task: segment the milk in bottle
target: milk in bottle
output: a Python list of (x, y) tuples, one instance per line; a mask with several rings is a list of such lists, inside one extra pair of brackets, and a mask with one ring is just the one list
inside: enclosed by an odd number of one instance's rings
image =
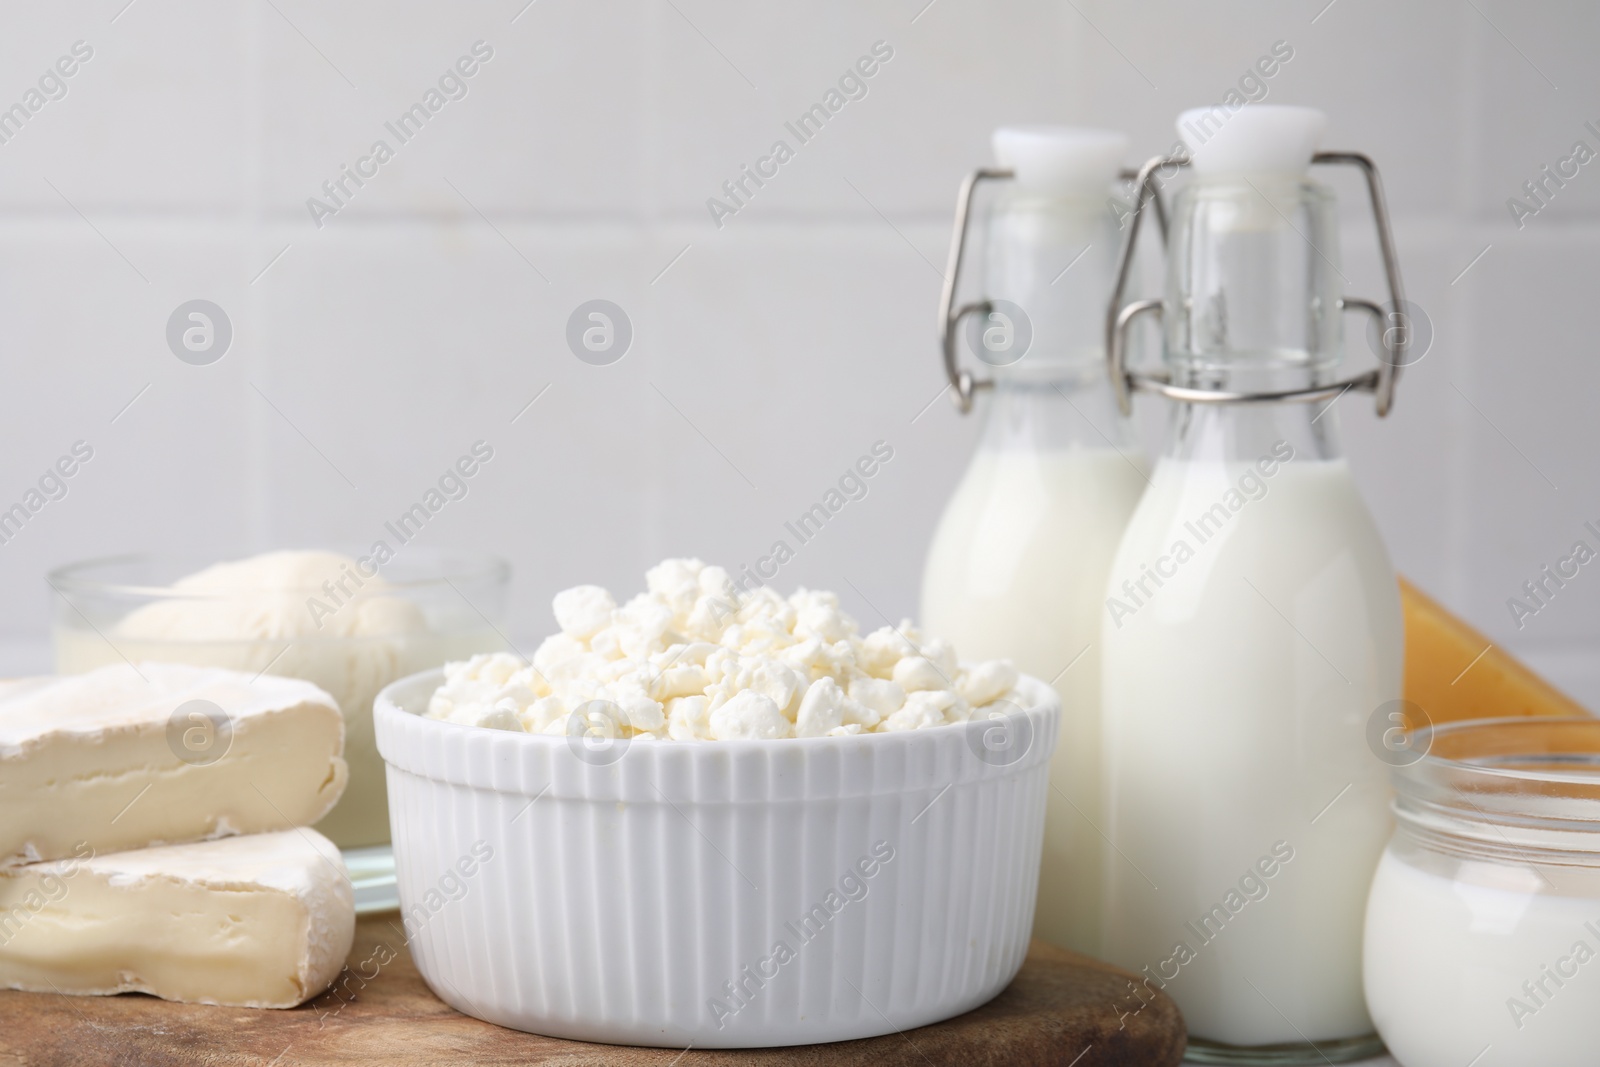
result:
[(1377, 1046), (1361, 990), (1362, 921), (1367, 888), (1390, 831), (1386, 768), (1364, 739), (1369, 717), (1400, 694), (1402, 633), (1396, 577), (1340, 449), (1329, 387), (1343, 351), (1337, 218), (1331, 192), (1306, 176), (1324, 119), (1311, 109), (1261, 106), (1185, 113), (1178, 124), (1192, 157), (1193, 178), (1176, 198), (1162, 315), (1167, 373), (1157, 384), (1174, 401), (1169, 442), (1116, 553), (1102, 606), (1107, 826), (1112, 848), (1107, 870), (1106, 956), (1176, 999), (1190, 1028), (1190, 1058), (1213, 1063), (1323, 1063), (1369, 1055)]
[[(1024, 672), (1054, 683), (1063, 701), (1062, 729), (1052, 771), (1035, 927), (1036, 935), (1072, 949), (1098, 954), (1102, 871), (1098, 630), (1110, 556), (1147, 479), (1126, 421), (1117, 411), (1105, 379), (1102, 321), (1119, 239), (1110, 197), (1128, 141), (1122, 134), (1083, 129), (1030, 127), (998, 130), (993, 138), (999, 163), (1014, 172), (991, 216), (985, 253), (984, 292), (996, 304), (968, 331), (994, 384), (977, 396), (984, 423), (977, 449), (937, 528), (926, 562), (922, 593), (923, 622), (973, 658), (1009, 658)], [(1021, 336), (1028, 347), (1018, 356), (1014, 348)]]

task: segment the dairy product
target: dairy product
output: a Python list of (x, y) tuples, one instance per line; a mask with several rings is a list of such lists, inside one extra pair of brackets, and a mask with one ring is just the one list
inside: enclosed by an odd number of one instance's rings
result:
[(1099, 629), (1108, 570), (1123, 529), (1147, 483), (1139, 467), (1112, 448), (980, 448), (945, 511), (930, 548), (923, 581), (922, 622), (973, 657), (1010, 657), (1023, 672), (1053, 682), (1062, 700), (1061, 736), (1052, 765), (1035, 932), (1047, 940), (1093, 954), (1098, 951), (1103, 849), (1100, 756)]
[(340, 972), (353, 940), (355, 914), (349, 882), (336, 847), (316, 831), (302, 829), (53, 861), (0, 871), (0, 987), (71, 994), (148, 993), (168, 1000), (247, 1007), (290, 1008), (322, 992)]
[[(1366, 891), (1391, 826), (1384, 746), (1366, 739), (1400, 697), (1403, 634), (1396, 577), (1338, 448), (1337, 413), (1326, 399), (1363, 386), (1377, 392), (1379, 414), (1388, 411), (1395, 358), (1368, 379), (1337, 380), (1344, 352), (1338, 213), (1332, 190), (1308, 176), (1315, 157), (1327, 116), (1308, 108), (1255, 105), (1185, 112), (1178, 121), (1192, 175), (1171, 202), (1160, 316), (1164, 371), (1134, 376), (1129, 385), (1174, 400), (1168, 444), (1112, 564), (1104, 614), (1103, 697), (1108, 804), (1107, 955), (1173, 996), (1190, 1028), (1189, 1056), (1219, 1063), (1319, 1063), (1370, 1055), (1380, 1047), (1361, 992), (1361, 933)], [(1376, 173), (1364, 158), (1382, 248), (1393, 249)], [(1398, 267), (1385, 255), (1391, 302), (1401, 303)], [(1130, 310), (1120, 290), (1107, 312), (1118, 318)]]
[(648, 590), (621, 606), (602, 588), (584, 585), (556, 594), (553, 607), (561, 631), (543, 641), (530, 664), (504, 652), (446, 665), (444, 683), (431, 699), (428, 716), (469, 725), (547, 734), (598, 731), (608, 736), (687, 741), (833, 736), (927, 728), (1016, 710), (997, 703), (1009, 694), (1019, 674), (1005, 661), (961, 666), (950, 643), (924, 635), (908, 621), (861, 636), (857, 622), (841, 611), (835, 594), (801, 589), (786, 599), (768, 588), (740, 589), (723, 568), (688, 559), (668, 559), (646, 573)]
[(1409, 1067), (1433, 1067), (1459, 1061), (1494, 1067), (1571, 1067), (1595, 1062), (1600, 1025), (1593, 1008), (1600, 983), (1600, 794), (1600, 719), (1581, 717), (1507, 717), (1440, 724), (1410, 735), (1407, 748), (1392, 750), (1396, 830), (1373, 878), (1366, 914), (1364, 973), (1367, 1002), (1378, 1029), (1395, 1056)]
[[(1316, 1042), (1370, 1033), (1360, 982), (1364, 892), (1389, 831), (1385, 766), (1366, 746), (1363, 727), (1376, 708), (1399, 697), (1402, 641), (1397, 589), (1385, 552), (1343, 460), (1289, 459), (1295, 450), (1283, 444), (1257, 462), (1169, 458), (1160, 461), (1112, 564), (1103, 634), (1109, 835), (1118, 852), (1109, 861), (1106, 951), (1110, 961), (1147, 975), (1177, 1001), (1194, 1037), (1231, 1045)], [(1293, 852), (1260, 901), (1235, 909), (1241, 875), (1278, 844)]]
[[(1054, 684), (1062, 699), (1061, 734), (1051, 767), (1034, 935), (1078, 951), (1098, 956), (1103, 841), (1099, 773), (1098, 610), (1111, 553), (1145, 482), (1128, 420), (1115, 410), (1105, 364), (1104, 323), (1113, 277), (1117, 274), (1122, 210), (1113, 190), (1131, 140), (1121, 132), (1064, 125), (997, 128), (992, 137), (995, 161), (1007, 174), (983, 208), (969, 214), (970, 200), (959, 206), (944, 311), (964, 332), (966, 346), (981, 364), (983, 431), (979, 444), (935, 531), (922, 578), (922, 621), (975, 656), (1011, 656), (1022, 670)], [(984, 238), (971, 289), (984, 303), (962, 305), (960, 272), (968, 229)], [(965, 396), (954, 347), (946, 345), (946, 370)]]
[(1586, 717), (1589, 711), (1493, 642), (1488, 637), (1403, 578), (1400, 584), (1407, 642), (1404, 679), (1404, 698), (1424, 711), (1427, 721), (1435, 724), (1455, 720), (1517, 715)]
[(129, 614), (117, 627), (117, 635), (146, 640), (196, 642), (224, 639), (263, 640), (316, 636), (331, 637), (415, 633), (426, 627), (421, 612), (405, 598), (382, 595), (388, 584), (359, 568), (356, 561), (332, 552), (291, 550), (270, 552), (243, 560), (218, 563), (172, 583), (173, 597), (152, 602)]
[(1593, 1007), (1600, 979), (1600, 877), (1591, 869), (1463, 859), (1452, 875), (1414, 864), (1392, 849), (1379, 862), (1367, 911), (1364, 962), (1367, 1001), (1378, 1029), (1393, 1055), (1408, 1067), (1529, 1067), (1585, 1067), (1594, 1063), (1600, 1043), (1600, 1019)]
[(221, 669), (146, 662), (102, 667), (87, 674), (13, 684), (0, 694), (0, 866), (70, 856), (79, 845), (103, 852), (308, 824), (327, 813), (346, 785), (342, 718), (332, 698), (308, 682), (265, 675), (258, 677)]
[(372, 733), (371, 702), (377, 691), (394, 679), (485, 648), (504, 647), (490, 627), (447, 633), (433, 632), (421, 608), (393, 588), (367, 564), (336, 553), (294, 550), (273, 552), (212, 566), (174, 582), (166, 594), (138, 607), (102, 632), (69, 624), (56, 630), (57, 668), (65, 674), (129, 660), (154, 660), (226, 667), (255, 674), (264, 671), (311, 681), (333, 696), (344, 713), (349, 786), (342, 801), (317, 826), (343, 848), (382, 844), (389, 835), (384, 771)]

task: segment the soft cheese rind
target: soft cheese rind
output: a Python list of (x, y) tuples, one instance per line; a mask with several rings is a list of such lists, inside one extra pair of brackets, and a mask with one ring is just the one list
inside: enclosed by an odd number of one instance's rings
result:
[[(343, 751), (343, 719), (333, 698), (310, 683), (273, 676), (160, 663), (109, 666), (83, 675), (49, 679), (0, 689), (0, 866), (68, 857), (82, 844), (98, 854), (314, 823), (335, 804), (348, 778)], [(176, 709), (195, 699), (212, 703), (224, 713), (233, 734), (220, 758), (182, 759), (168, 732)]]
[(142, 992), (171, 1000), (248, 1007), (289, 1008), (316, 996), (337, 977), (351, 949), (355, 919), (351, 886), (336, 846), (312, 829), (300, 829), (33, 864), (0, 871), (0, 987), (88, 995)]

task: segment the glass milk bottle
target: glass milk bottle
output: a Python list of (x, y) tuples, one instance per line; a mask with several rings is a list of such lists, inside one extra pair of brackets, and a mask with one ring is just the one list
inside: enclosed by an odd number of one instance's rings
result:
[[(1102, 319), (1120, 242), (1111, 194), (1129, 141), (1121, 134), (1095, 130), (1033, 127), (996, 130), (993, 146), (1003, 171), (979, 171), (963, 189), (941, 322), (946, 332), (946, 359), (959, 406), (966, 410), (978, 388), (983, 424), (976, 452), (942, 517), (928, 553), (922, 590), (923, 623), (972, 659), (1002, 658), (1055, 685), (1063, 701), (1062, 729), (1052, 771), (1035, 927), (1038, 937), (1097, 955), (1102, 861), (1099, 761), (1098, 614), (1112, 552), (1146, 482), (1127, 422), (1117, 410), (1105, 379)], [(989, 219), (983, 276), (985, 300), (950, 313), (972, 185), (986, 178), (1009, 178)], [(980, 383), (955, 367), (956, 328), (965, 325), (963, 342), (989, 369), (990, 379)]]
[[(1174, 200), (1164, 298), (1121, 306), (1120, 285), (1111, 305), (1108, 341), (1113, 387), (1124, 404), (1132, 388), (1162, 393), (1174, 402), (1169, 442), (1115, 555), (1102, 611), (1108, 858), (1105, 945), (1107, 959), (1143, 976), (1119, 1011), (1137, 1012), (1145, 989), (1163, 989), (1179, 1004), (1190, 1030), (1189, 1059), (1209, 1063), (1318, 1064), (1368, 1056), (1379, 1046), (1362, 995), (1362, 924), (1366, 891), (1390, 830), (1386, 767), (1365, 740), (1369, 720), (1401, 695), (1402, 629), (1396, 575), (1338, 446), (1336, 400), (1346, 391), (1372, 391), (1386, 413), (1404, 345), (1403, 322), (1370, 302), (1341, 297), (1336, 206), (1331, 191), (1306, 176), (1310, 163), (1355, 163), (1366, 172), (1395, 308), (1403, 308), (1377, 173), (1363, 156), (1315, 152), (1326, 119), (1311, 108), (1255, 106), (1187, 111), (1177, 123), (1189, 160), (1152, 160), (1140, 173), (1141, 204), (1157, 172), (1190, 164), (1194, 175)], [(1386, 322), (1379, 368), (1338, 382), (1344, 310), (1365, 310)], [(1161, 315), (1166, 373), (1127, 374), (1121, 338), (1130, 320), (1145, 312)]]

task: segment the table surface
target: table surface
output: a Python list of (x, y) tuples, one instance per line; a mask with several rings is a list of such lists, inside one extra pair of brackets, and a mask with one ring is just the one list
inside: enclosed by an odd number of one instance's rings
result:
[(10, 1067), (179, 1067), (327, 1067), (374, 1063), (390, 1067), (559, 1064), (563, 1067), (726, 1067), (737, 1063), (787, 1067), (838, 1064), (860, 1067), (1174, 1067), (1181, 1056), (1183, 1029), (1176, 1007), (1164, 995), (1121, 1025), (1115, 1008), (1130, 976), (1096, 961), (1035, 941), (1016, 980), (993, 1001), (960, 1017), (901, 1034), (801, 1048), (725, 1051), (632, 1048), (561, 1041), (502, 1028), (460, 1014), (435, 997), (415, 969), (395, 912), (360, 917), (347, 973), (332, 990), (292, 1011), (258, 1010), (172, 1003), (137, 994), (98, 998), (0, 991), (0, 1063)]

